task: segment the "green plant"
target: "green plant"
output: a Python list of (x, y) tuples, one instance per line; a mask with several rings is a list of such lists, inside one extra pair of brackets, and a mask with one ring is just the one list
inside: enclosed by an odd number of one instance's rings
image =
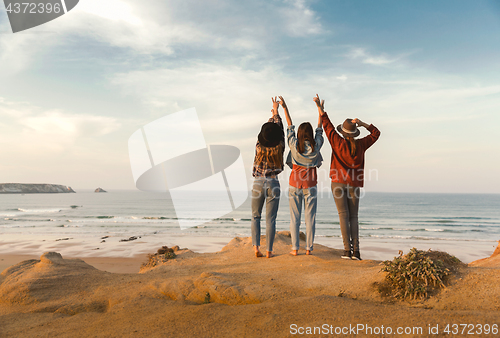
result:
[(210, 303), (210, 299), (211, 297), (209, 292), (206, 292), (205, 297), (204, 304), (206, 304)]
[(430, 251), (423, 251), (412, 248), (405, 256), (401, 250), (399, 256), (390, 261), (383, 261), (381, 271), (387, 272), (386, 281), (392, 290), (393, 294), (396, 298), (414, 300), (418, 298), (422, 299), (426, 298), (431, 290), (445, 287), (444, 278), (450, 274), (450, 270), (446, 268), (441, 260), (433, 260), (429, 257), (434, 253)]
[(166, 252), (165, 255), (165, 259), (174, 259), (176, 256), (177, 255), (173, 252)]

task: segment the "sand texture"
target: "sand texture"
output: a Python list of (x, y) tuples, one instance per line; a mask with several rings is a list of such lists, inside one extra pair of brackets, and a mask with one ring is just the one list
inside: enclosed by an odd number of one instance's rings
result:
[(374, 326), (420, 326), (425, 334), (408, 336), (426, 336), (428, 324), (444, 326), (451, 323), (500, 324), (500, 264), (498, 252), (489, 259), (471, 263), (451, 278), (449, 286), (427, 300), (415, 302), (400, 301), (380, 295), (379, 288), (385, 279), (379, 261), (353, 261), (340, 259), (341, 251), (317, 245), (312, 256), (305, 256), (303, 249), (298, 257), (290, 256), (290, 237), (285, 232), (277, 234), (274, 249), (276, 257), (270, 259), (254, 257), (250, 238), (235, 238), (219, 252), (198, 254), (186, 249), (176, 251), (177, 257), (152, 268), (144, 268), (136, 274), (119, 274), (99, 270), (79, 259), (65, 259), (58, 253), (46, 253), (38, 260), (26, 260), (3, 271), (0, 276), (0, 337), (290, 337), (290, 324), (306, 327), (326, 325), (339, 326), (363, 324)]

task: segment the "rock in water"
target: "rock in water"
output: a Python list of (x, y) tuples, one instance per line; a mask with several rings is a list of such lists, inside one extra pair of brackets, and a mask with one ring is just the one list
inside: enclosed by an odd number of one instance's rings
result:
[(62, 185), (50, 184), (34, 184), (12, 183), (0, 183), (0, 194), (17, 194), (40, 193), (76, 193), (71, 187)]
[(95, 189), (95, 193), (103, 193), (108, 192), (103, 189), (99, 187), (100, 188)]

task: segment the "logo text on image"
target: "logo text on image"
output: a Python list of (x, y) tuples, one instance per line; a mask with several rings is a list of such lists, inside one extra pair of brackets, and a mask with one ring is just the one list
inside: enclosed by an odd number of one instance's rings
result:
[(202, 224), (224, 215), (234, 210), (244, 203), (248, 197), (248, 188), (243, 160), (239, 149), (229, 145), (207, 145), (204, 138), (202, 129), (195, 108), (191, 108), (161, 118), (149, 123), (133, 133), (128, 142), (130, 161), (135, 184), (138, 189), (143, 191), (166, 192), (170, 193), (172, 201), (180, 228), (184, 229)]

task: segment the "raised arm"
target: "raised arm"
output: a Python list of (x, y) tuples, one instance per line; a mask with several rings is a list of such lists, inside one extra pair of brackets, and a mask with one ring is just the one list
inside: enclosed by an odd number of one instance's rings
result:
[(288, 109), (283, 97), (281, 96), (279, 96), (280, 100), (279, 102), (283, 108), (287, 122), (288, 126), (289, 126), (293, 125), (292, 120), (289, 113)]
[(313, 100), (316, 104), (318, 109), (318, 111), (320, 115), (321, 116), (325, 114), (324, 107), (324, 100), (320, 100), (320, 99), (317, 93), (316, 97), (313, 98)]
[(341, 138), (336, 131), (327, 114), (324, 110), (324, 100), (320, 100), (318, 93), (313, 99), (317, 106), (320, 120), (327, 138), (332, 146), (333, 147), (340, 139)]
[(277, 97), (271, 98), (273, 103), (273, 108), (272, 110), (273, 116), (278, 115), (279, 115), (279, 110), (278, 112), (279, 104), (279, 100), (278, 102)]
[(362, 121), (357, 118), (356, 118), (352, 120), (352, 123), (354, 123), (367, 129), (370, 125)]
[(273, 109), (271, 110), (273, 114), (271, 118), (269, 118), (268, 122), (270, 122), (277, 123), (283, 130), (283, 124), (278, 110), (279, 106), (279, 102), (277, 99), (277, 97), (273, 98), (272, 99), (273, 105)]
[(318, 120), (318, 128), (321, 128), (322, 126), (322, 116), (325, 112), (324, 111), (324, 104), (325, 100), (323, 100), (319, 101), (319, 97), (317, 93), (316, 99), (315, 97), (313, 100), (317, 103), (319, 115)]
[(319, 115), (318, 120), (318, 128), (321, 128), (322, 126), (322, 116), (325, 114), (324, 107), (325, 100), (320, 100), (318, 93), (314, 99), (313, 97), (313, 100), (316, 104), (318, 108)]
[(362, 144), (364, 149), (366, 150), (367, 149), (377, 141), (380, 135), (380, 131), (372, 124), (368, 124), (362, 121), (357, 118), (356, 118), (352, 120), (352, 122), (367, 129), (370, 133), (370, 135), (366, 136), (359, 140)]

